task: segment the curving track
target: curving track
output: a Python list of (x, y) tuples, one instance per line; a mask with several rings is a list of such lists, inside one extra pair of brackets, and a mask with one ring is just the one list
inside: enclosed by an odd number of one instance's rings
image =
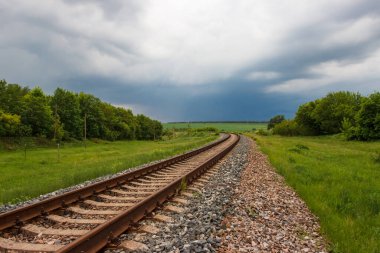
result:
[(96, 252), (113, 242), (115, 238), (167, 200), (175, 195), (183, 188), (190, 184), (231, 150), (238, 143), (239, 135), (227, 135), (220, 140), (203, 148), (124, 174), (120, 176), (45, 200), (35, 204), (17, 209), (0, 215), (0, 252)]

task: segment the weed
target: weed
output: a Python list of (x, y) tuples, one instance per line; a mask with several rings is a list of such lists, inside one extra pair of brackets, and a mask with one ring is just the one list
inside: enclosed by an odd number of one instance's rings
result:
[(269, 135), (268, 131), (267, 131), (263, 129), (260, 129), (256, 131), (256, 134), (259, 135), (264, 136), (268, 136)]
[(246, 210), (247, 215), (251, 218), (254, 219), (258, 216), (258, 213), (256, 209), (252, 207), (247, 207)]
[(372, 157), (373, 157), (373, 161), (376, 163), (380, 163), (380, 152), (375, 152), (377, 153), (374, 153)]
[(289, 157), (288, 161), (290, 162), (288, 163), (296, 163), (296, 161), (293, 157)]
[(301, 152), (301, 150), (297, 148), (291, 148), (289, 149), (288, 150), (288, 151), (300, 154)]
[(200, 198), (202, 195), (200, 192), (196, 191), (195, 192), (194, 190), (193, 195), (195, 198)]
[(298, 148), (300, 150), (309, 150), (309, 147), (306, 146), (302, 144), (297, 144), (295, 145), (297, 149)]
[(45, 165), (48, 164), (48, 161), (44, 160), (42, 160), (39, 162), (41, 165)]
[(309, 236), (307, 232), (308, 231), (306, 231), (302, 228), (301, 227), (297, 227), (295, 231), (297, 235), (300, 239), (304, 239), (305, 237)]
[(183, 177), (181, 183), (180, 187), (181, 191), (185, 191), (187, 188), (187, 181), (185, 176), (184, 179)]

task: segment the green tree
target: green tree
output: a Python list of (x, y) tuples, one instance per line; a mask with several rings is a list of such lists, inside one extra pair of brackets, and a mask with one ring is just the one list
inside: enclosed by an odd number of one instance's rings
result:
[(54, 114), (57, 113), (60, 121), (63, 125), (64, 132), (64, 136), (68, 137), (77, 138), (81, 138), (82, 136), (83, 125), (82, 120), (80, 108), (79, 99), (77, 95), (71, 91), (65, 90), (61, 88), (57, 88), (52, 96), (50, 104)]
[(110, 104), (106, 103), (101, 103), (100, 105), (100, 109), (101, 109), (104, 116), (104, 123), (102, 129), (102, 137), (108, 140), (114, 140), (121, 139), (122, 132), (125, 130), (128, 131), (128, 126), (123, 124), (120, 118), (118, 117), (116, 108)]
[(55, 114), (53, 118), (54, 123), (53, 124), (53, 130), (54, 134), (53, 135), (53, 139), (54, 141), (58, 141), (62, 140), (63, 136), (65, 135), (65, 131), (64, 130), (63, 125), (60, 120), (58, 114)]
[(103, 138), (104, 136), (105, 121), (105, 117), (101, 108), (101, 100), (92, 95), (81, 92), (78, 97), (81, 111), (81, 116), (83, 119), (86, 118), (86, 127), (87, 137), (98, 138)]
[(272, 129), (272, 127), (273, 129), (275, 125), (280, 123), (285, 120), (285, 119), (284, 115), (277, 115), (271, 118), (267, 127), (268, 130)]
[(322, 134), (333, 134), (340, 133), (342, 128), (342, 123), (345, 118), (353, 124), (355, 123), (355, 116), (357, 112), (360, 108), (362, 100), (361, 94), (343, 91), (336, 92), (330, 93), (325, 97), (319, 100), (311, 114), (311, 116), (316, 122), (319, 126)]
[(154, 138), (155, 140), (160, 138), (162, 136), (163, 132), (163, 125), (161, 124), (162, 123), (156, 120), (153, 120), (153, 124)]
[(47, 99), (40, 87), (36, 87), (27, 94), (22, 98), (22, 103), (23, 109), (21, 115), (21, 119), (23, 124), (30, 127), (33, 136), (52, 136), (53, 122), (52, 111), (48, 103), (48, 99)]
[(127, 110), (123, 108), (116, 108), (116, 114), (117, 116), (120, 120), (119, 125), (120, 123), (121, 138), (124, 139), (135, 139), (136, 137), (136, 130), (138, 126), (138, 123), (131, 110)]
[(5, 137), (14, 137), (19, 135), (19, 129), (21, 124), (21, 120), (19, 115), (17, 115), (5, 113), (4, 112), (0, 110), (0, 136)]
[(298, 125), (303, 127), (304, 131), (303, 135), (317, 135), (321, 133), (320, 125), (317, 121), (313, 115), (313, 112), (319, 102), (319, 100), (309, 102), (299, 106), (298, 111), (297, 109), (295, 120)]
[(3, 111), (7, 113), (21, 115), (21, 113), (23, 109), (22, 102), (22, 98), (29, 92), (29, 88), (25, 87), (22, 87), (17, 84), (9, 84), (4, 80), (0, 80), (0, 107)]
[(376, 139), (380, 139), (380, 92), (376, 92), (371, 94), (368, 98), (364, 100), (358, 113), (356, 118), (357, 122), (356, 136), (360, 139), (367, 140)]
[(151, 140), (160, 138), (162, 134), (163, 130), (162, 124), (159, 121), (153, 120), (146, 116), (139, 114), (141, 115), (137, 115), (138, 126), (137, 133), (137, 137), (138, 139), (147, 140)]

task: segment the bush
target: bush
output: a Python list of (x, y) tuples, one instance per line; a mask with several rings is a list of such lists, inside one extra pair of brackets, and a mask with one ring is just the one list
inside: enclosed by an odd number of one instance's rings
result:
[(351, 121), (346, 118), (344, 118), (342, 122), (342, 126), (341, 131), (344, 136), (346, 140), (350, 140), (357, 139), (358, 133), (358, 128), (354, 126), (351, 122)]
[(204, 127), (202, 128), (197, 128), (193, 130), (196, 132), (214, 132), (218, 133), (219, 131), (217, 128), (213, 127)]
[(264, 129), (258, 129), (260, 130), (256, 131), (256, 134), (263, 136), (268, 136), (269, 135), (268, 131), (262, 130)]
[(272, 117), (269, 122), (267, 128), (269, 130), (275, 127), (275, 125), (276, 125), (284, 121), (285, 119), (284, 115), (277, 115), (273, 117)]
[(293, 120), (285, 120), (280, 123), (276, 125), (273, 129), (273, 134), (275, 134), (285, 136), (292, 136), (301, 135), (302, 133), (301, 127)]

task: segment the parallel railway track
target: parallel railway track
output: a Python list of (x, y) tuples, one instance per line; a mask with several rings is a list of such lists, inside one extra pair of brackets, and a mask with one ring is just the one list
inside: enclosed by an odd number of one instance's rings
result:
[[(239, 142), (239, 136), (233, 135), (227, 135), (220, 140), (207, 146), (137, 170), (54, 197), (6, 213), (0, 214), (0, 252), (96, 252), (113, 242), (117, 236), (121, 234), (166, 201), (177, 194), (181, 189), (189, 185), (230, 151)], [(50, 243), (55, 240), (59, 239), (60, 244)]]

